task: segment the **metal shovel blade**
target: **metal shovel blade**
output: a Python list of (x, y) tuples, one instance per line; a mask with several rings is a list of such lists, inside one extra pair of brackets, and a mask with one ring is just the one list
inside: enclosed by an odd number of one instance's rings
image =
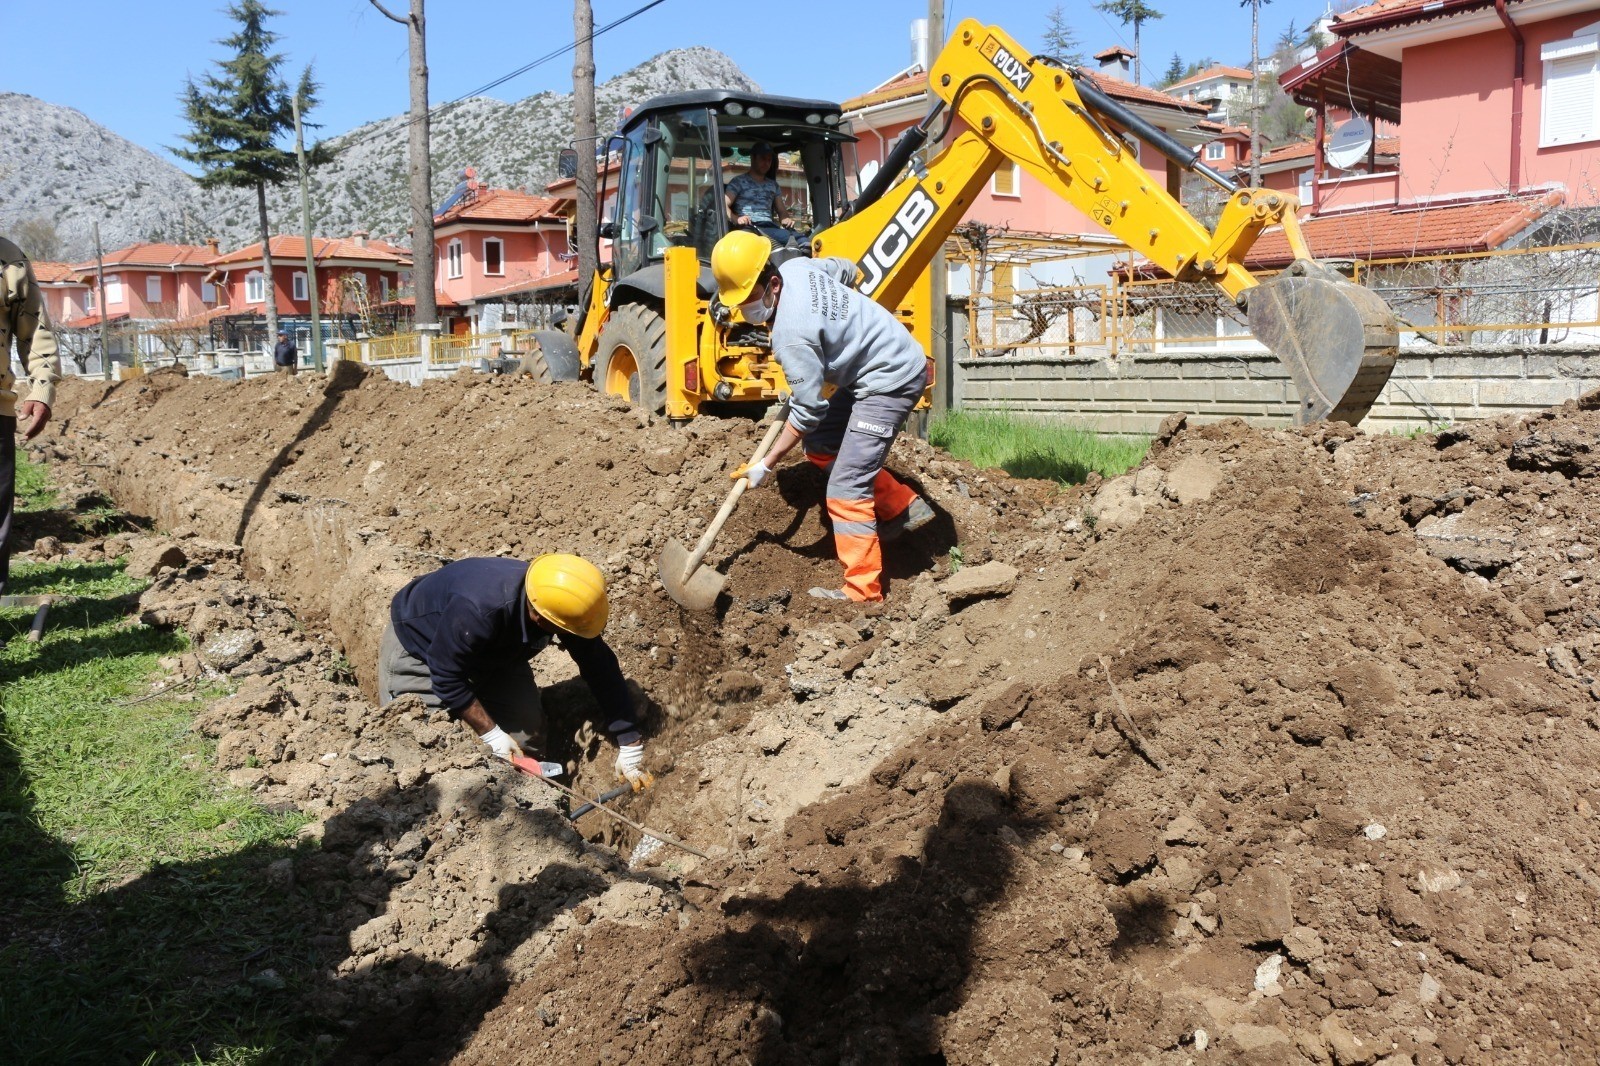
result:
[(707, 611), (712, 609), (726, 585), (727, 577), (713, 568), (702, 564), (696, 567), (692, 573), (686, 573), (691, 553), (678, 539), (674, 538), (669, 541), (661, 555), (658, 566), (658, 576), (669, 596), (682, 606), (692, 611)]
[(1290, 374), (1299, 396), (1298, 423), (1326, 420), (1357, 424), (1368, 412), (1392, 373), (1398, 349), (1398, 326), (1392, 313), (1378, 294), (1308, 263), (1303, 269), (1311, 276), (1292, 276), (1288, 271), (1251, 291), (1247, 300), (1251, 332), (1274, 353)]

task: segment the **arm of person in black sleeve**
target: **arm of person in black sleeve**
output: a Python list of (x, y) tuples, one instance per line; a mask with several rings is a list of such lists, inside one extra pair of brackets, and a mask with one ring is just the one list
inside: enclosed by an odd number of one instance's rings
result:
[(608, 732), (619, 746), (639, 743), (642, 739), (635, 723), (633, 701), (616, 655), (601, 637), (587, 639), (563, 633), (558, 639), (577, 665), (580, 674), (597, 702)]

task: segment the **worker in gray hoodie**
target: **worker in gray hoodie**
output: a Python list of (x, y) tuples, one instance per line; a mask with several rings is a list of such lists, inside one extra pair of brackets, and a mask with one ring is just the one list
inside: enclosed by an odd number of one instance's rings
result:
[[(765, 455), (733, 473), (755, 489), (767, 480), (776, 464), (803, 439), (807, 458), (828, 473), (825, 506), (833, 527), (836, 551), (845, 569), (843, 589), (814, 588), (809, 591), (818, 598), (864, 602), (883, 599), (881, 542), (895, 539), (932, 521), (934, 511), (919, 495), (883, 468), (891, 446), (927, 386), (928, 359), (910, 333), (891, 312), (853, 289), (857, 266), (847, 259), (793, 259), (774, 267), (769, 242), (757, 234), (734, 230), (717, 242), (710, 259), (721, 301), (738, 318), (753, 325), (770, 324), (773, 356), (782, 367), (792, 395), (787, 423)], [(836, 386), (832, 397), (823, 399), (824, 383)]]

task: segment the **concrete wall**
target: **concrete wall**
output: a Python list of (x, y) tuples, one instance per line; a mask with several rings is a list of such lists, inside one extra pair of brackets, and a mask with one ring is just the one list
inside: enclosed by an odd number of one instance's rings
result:
[[(1085, 356), (1070, 358), (957, 358), (952, 405), (962, 410), (1004, 410), (1066, 420), (1109, 433), (1152, 433), (1165, 415), (1183, 410), (1204, 422), (1237, 415), (1259, 425), (1289, 424), (1294, 408), (1292, 385), (1276, 360), (1266, 353), (1208, 351), (1110, 360)], [(1363, 427), (1368, 432), (1400, 431), (1552, 406), (1600, 387), (1600, 346), (1581, 349), (1522, 346), (1489, 346), (1467, 349), (1407, 349)]]

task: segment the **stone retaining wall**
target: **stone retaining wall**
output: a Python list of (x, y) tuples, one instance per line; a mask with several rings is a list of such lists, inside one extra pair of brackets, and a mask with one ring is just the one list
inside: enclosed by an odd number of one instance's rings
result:
[[(1204, 421), (1237, 415), (1257, 424), (1289, 424), (1294, 410), (1293, 390), (1282, 367), (1266, 352), (1206, 350), (1135, 356), (1113, 361), (1102, 356), (958, 358), (953, 386), (954, 406), (966, 410), (1005, 410), (1068, 420), (1110, 433), (1152, 433), (1167, 414), (1183, 410)], [(1496, 346), (1492, 347), (1405, 350), (1390, 381), (1363, 425), (1368, 432), (1401, 431), (1553, 406), (1600, 387), (1600, 348)]]

